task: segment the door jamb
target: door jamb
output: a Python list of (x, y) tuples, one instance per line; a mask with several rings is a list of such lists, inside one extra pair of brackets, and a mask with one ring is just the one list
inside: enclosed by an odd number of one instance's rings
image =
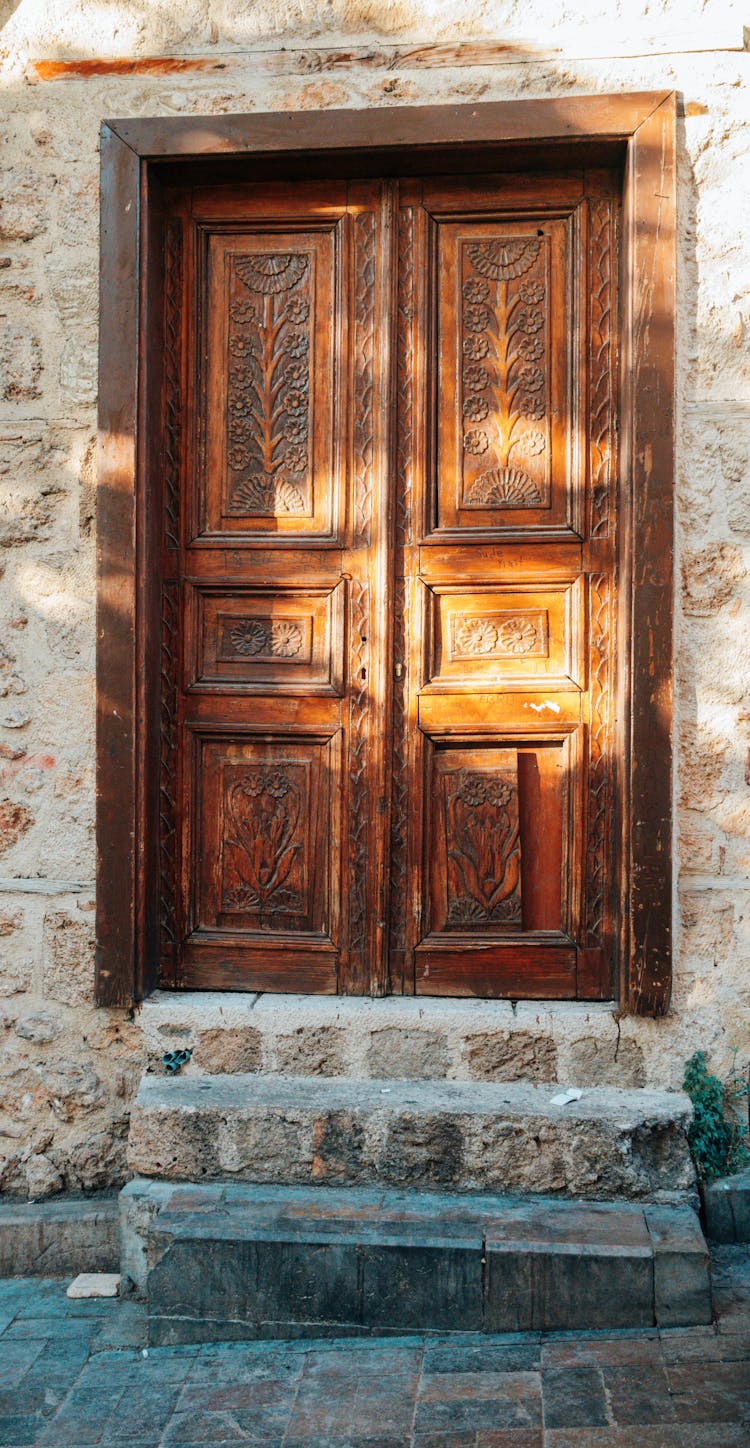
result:
[(669, 91), (486, 104), (307, 113), (112, 120), (101, 131), (101, 231), (97, 552), (97, 904), (96, 999), (102, 1006), (130, 1006), (154, 988), (158, 948), (158, 781), (155, 775), (158, 735), (159, 638), (153, 628), (155, 507), (149, 505), (145, 440), (157, 368), (149, 365), (149, 307), (164, 267), (155, 239), (160, 205), (156, 175), (167, 162), (181, 170), (203, 160), (321, 159), (328, 164), (397, 165), (405, 155), (415, 167), (454, 147), (497, 153), (499, 170), (513, 150), (558, 147), (561, 156), (594, 157), (606, 145), (625, 148), (621, 281), (620, 492), (628, 548), (618, 628), (626, 646), (618, 706), (622, 760), (620, 1007), (636, 1014), (660, 1016), (669, 1008), (672, 968), (672, 664), (676, 197), (675, 134), (676, 94)]

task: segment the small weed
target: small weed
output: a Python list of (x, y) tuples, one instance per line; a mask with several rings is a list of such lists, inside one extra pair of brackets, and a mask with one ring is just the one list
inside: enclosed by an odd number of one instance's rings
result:
[(750, 1152), (747, 1145), (747, 1127), (743, 1118), (747, 1115), (748, 1084), (735, 1065), (724, 1083), (707, 1069), (705, 1052), (697, 1050), (687, 1063), (682, 1087), (693, 1102), (694, 1118), (688, 1133), (689, 1143), (699, 1177), (706, 1182), (737, 1172), (750, 1163)]

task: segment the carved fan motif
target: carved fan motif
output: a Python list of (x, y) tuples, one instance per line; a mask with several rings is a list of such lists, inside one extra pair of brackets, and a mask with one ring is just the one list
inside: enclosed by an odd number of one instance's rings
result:
[(527, 272), (537, 257), (539, 250), (539, 240), (535, 237), (522, 237), (517, 239), (509, 238), (494, 239), (469, 244), (467, 251), (475, 270), (483, 276), (499, 280), (506, 280), (519, 277)]
[(470, 504), (509, 508), (516, 507), (528, 507), (538, 505), (542, 502), (542, 494), (537, 484), (520, 468), (495, 468), (487, 471), (475, 479), (467, 493), (465, 501)]
[(234, 296), (230, 306), (228, 348), (227, 449), (229, 496), (229, 513), (262, 516), (308, 513), (309, 509), (310, 475), (309, 452), (310, 416), (310, 255), (301, 253), (240, 254), (233, 259)]
[(514, 773), (463, 769), (445, 775), (448, 870), (448, 923), (455, 925), (506, 923), (512, 925), (521, 925), (520, 841), (517, 780)]

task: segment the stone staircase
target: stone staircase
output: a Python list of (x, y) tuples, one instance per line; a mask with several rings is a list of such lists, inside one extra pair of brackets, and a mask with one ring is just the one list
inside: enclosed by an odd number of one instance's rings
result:
[[(695, 1178), (687, 1144), (691, 1105), (680, 1093), (587, 1084), (578, 1098), (560, 1102), (560, 1080), (487, 1080), (499, 1067), (488, 1045), (477, 1080), (476, 1035), (492, 1044), (497, 1003), (454, 1002), (431, 1015), (431, 1001), (412, 1012), (405, 1042), (389, 1013), (355, 1008), (351, 1018), (366, 1021), (354, 1039), (332, 1040), (350, 1004), (301, 1002), (301, 1021), (289, 1007), (296, 998), (275, 998), (261, 1031), (247, 997), (200, 1012), (200, 1001), (171, 997), (143, 1010), (151, 1069), (142, 1080), (131, 1118), (128, 1160), (135, 1177), (121, 1194), (122, 1272), (147, 1299), (153, 1343), (255, 1337), (445, 1331), (508, 1331), (691, 1324), (710, 1321), (708, 1257), (695, 1210)], [(193, 1052), (181, 1075), (161, 1075), (163, 1052), (179, 1048)], [(381, 1031), (395, 1031), (389, 1071), (375, 1077), (373, 1067), (384, 1058)]]

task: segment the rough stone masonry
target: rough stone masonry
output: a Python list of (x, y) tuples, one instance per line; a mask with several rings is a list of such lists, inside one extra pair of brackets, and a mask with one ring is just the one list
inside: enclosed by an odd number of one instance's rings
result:
[[(98, 130), (105, 116), (218, 113), (553, 96), (674, 87), (682, 95), (679, 129), (676, 979), (670, 1016), (660, 1021), (617, 1019), (610, 1009), (504, 1005), (476, 1016), (464, 1072), (440, 1033), (398, 1039), (395, 1073), (426, 1052), (438, 1070), (445, 1049), (455, 1063), (451, 1073), (580, 1083), (679, 1086), (685, 1060), (698, 1047), (723, 1071), (750, 1052), (750, 122), (741, 12), (730, 0), (592, 0), (573, 11), (544, 0), (0, 0), (0, 1189), (36, 1198), (63, 1188), (97, 1188), (123, 1181), (129, 1107), (148, 1052), (138, 1017), (93, 1008), (94, 463), (98, 268)], [(330, 1021), (298, 1029), (306, 1069), (330, 1071), (343, 1047)], [(288, 1071), (299, 1059), (293, 1035), (272, 1047)], [(238, 1051), (246, 1066), (253, 1039), (218, 1036), (222, 1051)], [(382, 1057), (386, 1037), (371, 1032), (366, 1049)]]

